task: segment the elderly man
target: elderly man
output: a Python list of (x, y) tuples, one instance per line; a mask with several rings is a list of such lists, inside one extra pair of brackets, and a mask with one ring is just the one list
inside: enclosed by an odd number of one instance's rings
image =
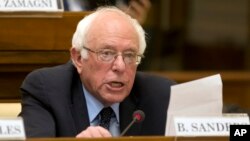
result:
[[(166, 117), (170, 94), (170, 86), (175, 82), (163, 78), (136, 71), (139, 63), (141, 62), (146, 46), (144, 31), (138, 22), (120, 10), (114, 7), (102, 7), (80, 21), (72, 38), (71, 61), (63, 65), (50, 68), (39, 69), (29, 74), (24, 81), (21, 87), (22, 99), (22, 110), (20, 114), (24, 120), (26, 133), (28, 137), (103, 137), (120, 136), (121, 133), (132, 120), (132, 113), (138, 109), (143, 110), (146, 116), (144, 121), (140, 123), (136, 123), (124, 134), (137, 136), (144, 135), (164, 135), (165, 131)], [(108, 120), (103, 118), (108, 116)]]

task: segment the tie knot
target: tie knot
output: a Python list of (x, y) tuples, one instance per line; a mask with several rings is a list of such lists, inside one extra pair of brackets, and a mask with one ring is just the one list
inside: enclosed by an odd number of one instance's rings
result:
[(109, 130), (110, 120), (112, 116), (113, 112), (112, 108), (110, 107), (105, 107), (107, 108), (103, 108), (100, 113), (101, 118), (100, 123), (99, 125), (107, 129), (108, 130)]

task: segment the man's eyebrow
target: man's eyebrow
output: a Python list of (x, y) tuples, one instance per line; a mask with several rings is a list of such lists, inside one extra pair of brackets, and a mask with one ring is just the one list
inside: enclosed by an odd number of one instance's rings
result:
[[(103, 45), (100, 49), (108, 49), (117, 51), (116, 47), (111, 45), (105, 44), (107, 45)], [(125, 52), (129, 51), (133, 52), (137, 52), (140, 51), (135, 48), (131, 47), (128, 48), (122, 51)]]
[(99, 49), (110, 49), (115, 50), (115, 47), (110, 45), (104, 45)]
[(138, 52), (138, 50), (136, 49), (130, 48), (125, 50), (124, 51), (124, 52), (128, 52), (129, 51), (134, 52)]

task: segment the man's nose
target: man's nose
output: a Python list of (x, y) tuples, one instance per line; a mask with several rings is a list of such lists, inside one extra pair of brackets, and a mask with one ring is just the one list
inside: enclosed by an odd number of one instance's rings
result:
[(113, 63), (112, 69), (115, 71), (121, 71), (121, 72), (125, 70), (126, 64), (125, 63), (122, 55), (117, 55), (119, 56), (115, 56), (117, 57), (113, 59), (115, 59)]

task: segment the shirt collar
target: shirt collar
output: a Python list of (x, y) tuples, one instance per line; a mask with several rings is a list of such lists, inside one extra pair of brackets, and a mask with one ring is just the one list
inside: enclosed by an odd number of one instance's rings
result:
[[(104, 107), (104, 105), (99, 101), (85, 89), (84, 85), (82, 85), (83, 90), (86, 101), (88, 113), (89, 118), (89, 122), (92, 123), (95, 119), (99, 113)], [(119, 104), (121, 103), (115, 103), (110, 106), (113, 110), (116, 116), (116, 118), (119, 124)]]

